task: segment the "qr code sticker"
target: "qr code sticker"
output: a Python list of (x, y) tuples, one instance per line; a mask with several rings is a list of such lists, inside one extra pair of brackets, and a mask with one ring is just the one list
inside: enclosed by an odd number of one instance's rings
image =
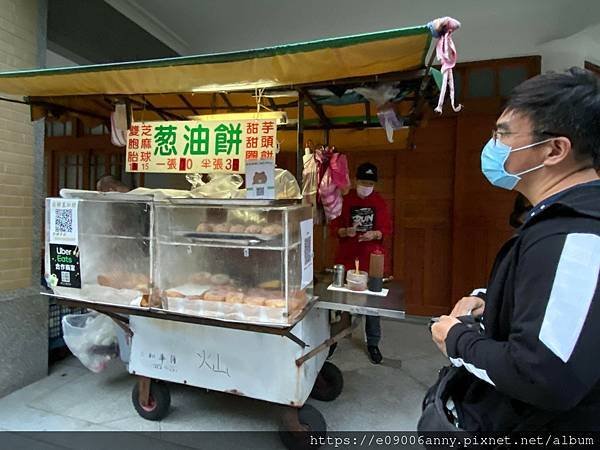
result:
[(70, 277), (70, 272), (64, 271), (62, 271), (61, 274), (61, 281), (64, 283), (69, 283), (71, 282)]
[(55, 211), (55, 228), (56, 232), (61, 233), (73, 233), (73, 209), (69, 208), (57, 208)]
[(312, 254), (313, 248), (312, 239), (312, 235), (309, 235), (303, 239), (304, 255), (304, 264), (305, 266), (311, 263), (312, 261), (313, 256)]
[(263, 187), (258, 187), (260, 188), (256, 188), (257, 194), (257, 196), (264, 196), (265, 194), (265, 188)]

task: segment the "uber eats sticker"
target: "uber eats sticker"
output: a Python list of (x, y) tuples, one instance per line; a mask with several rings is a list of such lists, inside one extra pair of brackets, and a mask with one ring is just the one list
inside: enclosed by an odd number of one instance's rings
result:
[(79, 249), (77, 245), (57, 244), (49, 244), (50, 250), (51, 275), (56, 281), (58, 286), (76, 288), (81, 288), (80, 263)]

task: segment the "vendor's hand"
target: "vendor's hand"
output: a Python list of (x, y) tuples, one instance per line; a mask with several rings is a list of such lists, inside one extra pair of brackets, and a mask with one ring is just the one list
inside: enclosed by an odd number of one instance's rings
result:
[(358, 238), (359, 242), (365, 242), (369, 241), (378, 240), (382, 238), (382, 236), (381, 232), (374, 230), (372, 231), (368, 231), (364, 233)]
[(485, 305), (485, 301), (479, 297), (473, 296), (463, 297), (459, 302), (458, 300), (449, 316), (455, 317), (459, 317), (467, 315), (471, 315), (476, 318), (481, 317), (484, 311)]
[(352, 237), (356, 236), (357, 231), (356, 227), (350, 227), (346, 228), (346, 234), (348, 237)]
[(437, 322), (431, 327), (432, 337), (433, 340), (436, 345), (445, 356), (447, 356), (446, 342), (445, 342), (449, 331), (453, 326), (460, 323), (460, 321), (454, 317), (448, 316), (441, 316)]

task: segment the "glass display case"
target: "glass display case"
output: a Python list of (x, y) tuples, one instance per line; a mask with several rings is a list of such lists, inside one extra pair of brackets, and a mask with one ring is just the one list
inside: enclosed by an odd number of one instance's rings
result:
[(293, 322), (312, 297), (312, 215), (310, 207), (298, 204), (258, 206), (249, 201), (231, 201), (217, 205), (201, 200), (186, 200), (175, 204), (167, 202), (155, 204), (156, 255), (155, 266), (156, 285), (161, 287), (163, 306), (170, 311), (226, 320), (286, 325)]
[(46, 214), (45, 279), (56, 295), (68, 298), (122, 306), (140, 306), (148, 300), (153, 278), (151, 257), (153, 244), (151, 220), (152, 201), (108, 200), (99, 196), (88, 198), (47, 198), (46, 203)]
[(46, 199), (46, 280), (57, 296), (97, 303), (139, 308), (159, 308), (176, 313), (223, 320), (284, 326), (295, 322), (313, 296), (312, 251), (312, 213), (310, 207), (295, 202), (232, 200), (211, 201), (199, 199), (141, 200), (121, 199), (118, 193), (106, 196)]

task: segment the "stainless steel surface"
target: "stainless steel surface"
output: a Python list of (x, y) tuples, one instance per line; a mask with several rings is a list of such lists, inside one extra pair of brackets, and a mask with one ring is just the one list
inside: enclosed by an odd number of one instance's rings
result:
[(369, 315), (401, 319), (405, 319), (405, 306), (404, 291), (400, 282), (393, 281), (385, 285), (384, 289), (389, 289), (388, 295), (384, 297), (370, 295), (359, 293), (351, 293), (327, 290), (329, 284), (329, 276), (321, 274), (318, 278), (319, 282), (315, 285), (314, 290), (315, 294), (318, 298), (315, 308), (334, 310), (347, 311), (353, 314)]
[(337, 287), (342, 287), (344, 286), (345, 274), (345, 269), (344, 265), (339, 264), (334, 266), (334, 268), (333, 285)]
[(254, 199), (221, 199), (199, 198), (169, 198), (165, 200), (171, 203), (181, 205), (199, 205), (222, 206), (262, 206), (283, 207), (297, 204), (301, 205), (301, 199), (284, 199), (276, 200)]
[(116, 201), (131, 202), (153, 202), (153, 195), (134, 194), (115, 192), (103, 192), (63, 188), (60, 191), (60, 198), (102, 201), (110, 201), (114, 202)]
[(265, 241), (270, 241), (282, 238), (282, 234), (274, 235), (261, 234), (243, 233), (206, 232), (187, 232), (182, 232), (172, 233), (176, 236), (181, 236), (187, 238), (201, 240), (224, 240), (222, 239), (231, 240), (249, 240), (258, 242)]

